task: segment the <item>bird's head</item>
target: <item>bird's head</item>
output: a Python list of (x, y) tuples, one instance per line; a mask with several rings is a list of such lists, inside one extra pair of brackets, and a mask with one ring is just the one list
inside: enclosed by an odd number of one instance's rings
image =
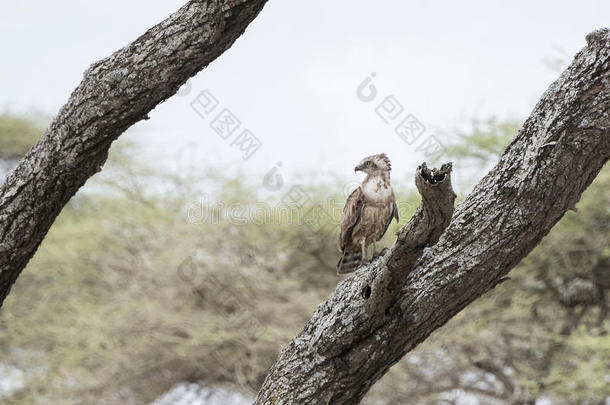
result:
[(391, 169), (391, 164), (389, 159), (385, 153), (381, 153), (383, 154), (372, 155), (364, 158), (355, 168), (355, 172), (362, 171), (368, 174), (383, 172), (389, 172)]

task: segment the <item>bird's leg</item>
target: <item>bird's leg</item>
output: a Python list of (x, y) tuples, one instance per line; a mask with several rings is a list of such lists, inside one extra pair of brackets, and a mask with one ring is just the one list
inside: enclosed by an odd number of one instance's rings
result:
[(373, 259), (375, 258), (377, 253), (376, 250), (376, 244), (377, 243), (373, 242), (373, 256), (372, 254)]
[(361, 261), (360, 265), (361, 267), (364, 263), (366, 258), (367, 249), (366, 248), (366, 240), (364, 237), (361, 242)]
[[(388, 248), (384, 248), (379, 252), (374, 251), (373, 256), (373, 260), (374, 260), (385, 255), (388, 250)], [(375, 244), (374, 247), (375, 251), (376, 250), (375, 248)]]

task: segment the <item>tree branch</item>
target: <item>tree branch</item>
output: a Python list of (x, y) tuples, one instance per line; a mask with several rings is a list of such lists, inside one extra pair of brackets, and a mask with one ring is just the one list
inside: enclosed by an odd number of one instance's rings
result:
[[(435, 244), (444, 230), (448, 226), (454, 211), (455, 194), (451, 186), (450, 175), (452, 167), (451, 163), (443, 164), (440, 170), (435, 169), (429, 170), (424, 162), (417, 170), (415, 182), (416, 186), (422, 197), (422, 203), (407, 224), (401, 228), (397, 235), (397, 240), (391, 250), (387, 264), (388, 269), (393, 272), (399, 272), (403, 270), (410, 270), (423, 252), (424, 248)], [(400, 274), (403, 279), (408, 274)]]
[(85, 72), (83, 80), (73, 92), (37, 145), (33, 147), (8, 177), (0, 189), (0, 306), (20, 273), (34, 253), (62, 208), (88, 178), (100, 170), (106, 159), (111, 143), (129, 127), (142, 119), (147, 119), (150, 111), (177, 91), (181, 85), (228, 49), (263, 8), (267, 0), (191, 0), (179, 10), (127, 46), (93, 65)]
[[(403, 250), (404, 241), (398, 241), (388, 254), (340, 283), (327, 301), (319, 306), (304, 329), (281, 353), (269, 373), (257, 397), (256, 404), (353, 404), (359, 402), (371, 386), (396, 362), (467, 305), (502, 281), (505, 275), (536, 246), (568, 209), (573, 209), (581, 194), (593, 180), (610, 156), (610, 32), (606, 29), (589, 34), (586, 47), (577, 54), (572, 64), (545, 93), (498, 163), (456, 210), (450, 223), (436, 245), (424, 250), (419, 259), (407, 260)], [(389, 267), (392, 273), (403, 274), (388, 281), (375, 282), (379, 276), (386, 280)], [(408, 229), (399, 233), (399, 237), (409, 236), (412, 232)], [(394, 283), (391, 294), (382, 291)], [(381, 297), (373, 305), (369, 303), (373, 297)], [(415, 217), (407, 226), (420, 220)], [(441, 212), (429, 212), (436, 216)]]

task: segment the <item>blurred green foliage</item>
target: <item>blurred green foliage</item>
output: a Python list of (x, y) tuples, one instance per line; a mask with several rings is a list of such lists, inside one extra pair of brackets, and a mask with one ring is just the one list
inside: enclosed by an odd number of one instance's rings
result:
[(19, 159), (37, 142), (43, 130), (31, 121), (25, 118), (21, 118), (6, 114), (0, 114), (0, 159)]
[[(107, 167), (93, 179), (93, 189), (72, 199), (55, 223), (37, 253), (19, 279), (0, 312), (0, 354), (2, 362), (25, 371), (26, 386), (1, 399), (9, 404), (147, 403), (179, 381), (229, 382), (242, 391), (254, 393), (280, 350), (302, 328), (317, 305), (331, 293), (338, 281), (335, 270), (339, 216), (346, 197), (340, 181), (302, 187), (312, 198), (302, 209), (287, 209), (277, 196), (261, 197), (260, 188), (239, 178), (224, 178), (213, 170), (203, 176), (177, 177), (131, 162), (129, 145), (113, 149)], [(543, 241), (511, 274), (512, 278), (470, 306), (392, 368), (363, 401), (367, 404), (435, 404), (456, 395), (473, 395), (482, 404), (529, 404), (544, 396), (556, 404), (599, 404), (610, 395), (608, 318), (610, 193), (610, 173), (606, 167), (578, 203), (579, 213), (569, 212)], [(450, 149), (460, 164), (488, 164), (496, 160), (518, 124), (491, 120), (474, 124), (472, 134), (466, 134)], [(397, 192), (402, 226), (420, 202), (416, 191)], [(390, 246), (400, 225), (392, 224), (381, 245)]]
[(520, 122), (511, 120), (505, 121), (500, 120), (496, 117), (492, 117), (485, 119), (473, 119), (470, 124), (470, 129), (467, 131), (457, 131), (458, 140), (451, 144), (448, 149), (449, 156), (479, 165), (486, 165), (497, 157), (501, 156), (512, 136), (516, 134), (520, 127)]

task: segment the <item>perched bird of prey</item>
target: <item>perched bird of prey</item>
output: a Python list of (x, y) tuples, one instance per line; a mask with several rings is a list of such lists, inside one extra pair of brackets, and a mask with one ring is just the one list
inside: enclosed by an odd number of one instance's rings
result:
[(399, 220), (395, 197), (390, 181), (391, 164), (386, 154), (377, 154), (365, 158), (355, 167), (355, 171), (362, 171), (368, 174), (360, 186), (351, 193), (346, 202), (343, 212), (339, 245), (342, 256), (337, 264), (337, 273), (340, 274), (352, 272), (365, 262), (368, 245), (373, 244), (373, 256), (375, 252), (375, 243), (383, 237), (393, 218)]

